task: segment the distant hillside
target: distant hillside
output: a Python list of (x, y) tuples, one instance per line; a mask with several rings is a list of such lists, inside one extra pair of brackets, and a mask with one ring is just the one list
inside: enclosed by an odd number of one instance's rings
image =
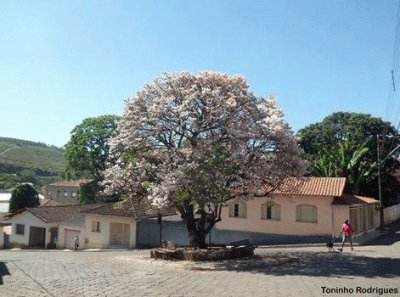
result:
[(65, 166), (64, 153), (63, 149), (41, 143), (17, 139), (0, 137), (0, 188), (7, 188), (5, 185), (1, 186), (1, 182), (17, 180), (11, 176), (19, 176), (18, 180), (32, 182), (39, 185), (47, 183), (60, 178)]

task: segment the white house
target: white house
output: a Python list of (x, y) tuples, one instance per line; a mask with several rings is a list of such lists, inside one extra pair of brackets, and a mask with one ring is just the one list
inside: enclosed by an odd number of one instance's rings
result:
[[(344, 193), (346, 182), (345, 178), (312, 177), (303, 179), (287, 178), (277, 189), (264, 189), (270, 194), (259, 197), (255, 197), (246, 201), (234, 200), (222, 209), (222, 221), (215, 225), (220, 237), (226, 239), (228, 234), (232, 239), (241, 238), (250, 238), (253, 242), (266, 244), (271, 243), (278, 243), (320, 240), (329, 236), (338, 234), (345, 220), (349, 219), (356, 236), (364, 235), (375, 229), (379, 224), (379, 219), (376, 207), (378, 201), (372, 198), (353, 195)], [(217, 242), (222, 240), (217, 237), (214, 237)]]
[(66, 219), (71, 219), (76, 216), (82, 211), (95, 207), (96, 206), (55, 206), (31, 208), (24, 208), (10, 215), (9, 220), (12, 225), (12, 229), (10, 237), (10, 242), (13, 246), (30, 247), (35, 247), (44, 248), (53, 246), (57, 244), (60, 222)]
[(12, 229), (10, 241), (13, 246), (48, 248), (73, 248), (74, 242), (74, 237), (78, 235), (80, 242), (80, 248), (134, 248), (137, 244), (137, 222), (143, 218), (155, 217), (160, 213), (164, 215), (171, 213), (170, 211), (161, 211), (150, 208), (145, 208), (133, 210), (116, 208), (111, 204), (101, 205), (79, 205), (57, 206), (47, 206), (35, 208), (28, 208), (22, 209), (11, 215), (9, 220), (12, 224)]
[(80, 238), (80, 248), (132, 248), (136, 247), (136, 227), (138, 219), (131, 210), (124, 210), (116, 209), (111, 205), (103, 205), (98, 207), (93, 208), (83, 211), (74, 217), (68, 218), (60, 222), (59, 231), (59, 237), (57, 246), (61, 248), (73, 248), (73, 240), (76, 235)]

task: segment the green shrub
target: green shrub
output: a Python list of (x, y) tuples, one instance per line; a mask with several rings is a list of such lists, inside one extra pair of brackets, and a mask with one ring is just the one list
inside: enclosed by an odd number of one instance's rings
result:
[(38, 193), (31, 185), (27, 184), (22, 184), (17, 186), (13, 189), (11, 199), (10, 198), (9, 211), (10, 213), (14, 212), (25, 207), (35, 207), (39, 206), (39, 198)]

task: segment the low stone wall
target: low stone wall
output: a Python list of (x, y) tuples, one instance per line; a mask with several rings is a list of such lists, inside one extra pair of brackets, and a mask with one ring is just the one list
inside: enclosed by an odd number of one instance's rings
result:
[(396, 221), (400, 219), (400, 204), (399, 204), (384, 208), (384, 216), (385, 224), (389, 224)]
[(250, 257), (254, 255), (255, 246), (245, 245), (246, 246), (230, 247), (217, 247), (206, 249), (177, 248), (175, 249), (157, 248), (151, 250), (151, 258), (157, 259), (172, 260), (195, 261), (221, 261), (231, 259), (241, 258), (246, 257)]

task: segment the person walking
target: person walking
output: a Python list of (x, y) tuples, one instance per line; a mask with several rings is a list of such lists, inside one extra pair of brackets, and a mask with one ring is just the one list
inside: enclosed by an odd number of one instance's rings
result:
[(340, 234), (339, 232), (339, 237), (341, 234), (343, 235), (342, 240), (342, 244), (341, 248), (337, 249), (340, 251), (343, 251), (343, 248), (346, 241), (350, 242), (351, 250), (354, 250), (353, 247), (352, 239), (353, 235), (353, 229), (348, 220), (346, 219), (344, 224), (342, 226)]
[(79, 247), (79, 237), (76, 235), (74, 238), (74, 243), (75, 251), (77, 251)]

